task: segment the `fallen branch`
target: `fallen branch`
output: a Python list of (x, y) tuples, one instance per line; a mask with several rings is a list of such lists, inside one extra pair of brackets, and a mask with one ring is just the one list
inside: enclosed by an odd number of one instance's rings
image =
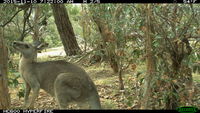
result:
[(98, 48), (96, 48), (92, 50), (91, 51), (86, 53), (86, 54), (76, 61), (73, 63), (78, 63), (83, 59), (93, 52), (94, 51), (98, 50)]

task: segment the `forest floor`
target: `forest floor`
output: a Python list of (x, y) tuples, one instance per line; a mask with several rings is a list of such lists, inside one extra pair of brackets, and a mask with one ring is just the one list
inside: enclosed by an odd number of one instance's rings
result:
[[(118, 85), (118, 77), (111, 69), (108, 64), (104, 63), (99, 63), (89, 66), (85, 65), (81, 65), (86, 71), (94, 82), (96, 84), (103, 110), (104, 109), (139, 109), (140, 100), (141, 94), (139, 93), (141, 89), (140, 87), (140, 83), (138, 81), (143, 77), (145, 73), (141, 74), (137, 79), (136, 77), (136, 72), (140, 71), (140, 72), (144, 71), (145, 67), (144, 65), (138, 66), (136, 70), (127, 69), (123, 74), (123, 78), (125, 87), (125, 90), (119, 90)], [(52, 97), (44, 91), (40, 90), (39, 96), (36, 101), (35, 104), (35, 108), (40, 109), (58, 109), (58, 106), (55, 100), (56, 99)], [(16, 95), (22, 87), (19, 87), (15, 88), (10, 88), (11, 100), (11, 108), (16, 109), (23, 109), (23, 102), (24, 98), (18, 98), (20, 97)], [(63, 56), (63, 53), (64, 55), (62, 48), (53, 48), (55, 49), (48, 50), (38, 55), (40, 59), (50, 60), (53, 58), (44, 58), (48, 56), (50, 57)], [(194, 97), (194, 105), (199, 108), (200, 108), (200, 90), (198, 94), (197, 92)], [(195, 87), (196, 85), (197, 89), (200, 89), (200, 75), (198, 74), (194, 74)], [(76, 105), (72, 104), (69, 108), (73, 109), (77, 109)], [(23, 82), (20, 77), (19, 79), (20, 83), (24, 83)], [(55, 54), (50, 54), (50, 53), (54, 53)]]
[[(98, 92), (100, 96), (100, 100), (102, 105), (102, 108), (107, 109), (131, 109), (137, 106), (137, 101), (133, 101), (135, 97), (133, 96), (136, 94), (132, 93), (132, 94), (130, 93), (132, 92), (129, 87), (131, 86), (131, 87), (135, 85), (135, 79), (133, 76), (133, 75), (126, 73), (124, 78), (125, 86), (125, 91), (120, 91), (118, 88), (118, 76), (116, 76), (108, 66), (104, 67), (99, 64), (98, 64), (91, 66), (87, 67), (83, 67), (97, 86)], [(35, 108), (40, 109), (58, 109), (58, 106), (55, 100), (55, 98), (53, 98), (43, 90), (40, 90), (39, 96), (36, 101), (35, 106)], [(19, 98), (17, 95), (17, 91), (18, 92), (20, 88), (14, 89), (13, 87), (11, 91), (10, 90), (11, 95), (11, 99), (12, 107), (15, 108), (22, 108), (23, 104), (23, 98)], [(78, 108), (74, 105), (73, 105), (69, 107), (74, 109)], [(20, 77), (19, 81), (23, 82)]]

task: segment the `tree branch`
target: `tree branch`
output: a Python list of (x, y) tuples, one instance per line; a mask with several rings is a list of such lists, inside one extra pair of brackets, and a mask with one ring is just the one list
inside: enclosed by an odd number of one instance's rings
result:
[(6, 22), (2, 25), (0, 25), (0, 27), (4, 27), (9, 23), (10, 23), (15, 16), (21, 11), (23, 10), (21, 9), (19, 10)]
[[(29, 30), (26, 29), (26, 24), (31, 14), (32, 10), (32, 6), (31, 5), (29, 12), (27, 16), (26, 17), (24, 13), (24, 19), (23, 30), (21, 35), (19, 39), (21, 41), (23, 41), (25, 36), (28, 34), (26, 33), (25, 35), (25, 32)], [(30, 29), (32, 28), (31, 26)], [(26, 11), (25, 12), (26, 14)]]

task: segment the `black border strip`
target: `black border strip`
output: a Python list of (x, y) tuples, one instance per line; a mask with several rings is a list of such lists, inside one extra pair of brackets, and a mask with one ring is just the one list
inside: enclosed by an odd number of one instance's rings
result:
[(38, 110), (34, 109), (36, 110), (0, 110), (0, 113), (61, 113), (59, 112), (68, 113), (79, 113), (81, 112), (85, 113), (92, 112), (99, 113), (103, 113), (107, 112), (112, 113), (112, 112), (114, 113), (118, 112), (123, 113), (139, 113), (137, 112), (141, 113), (145, 112), (162, 113), (171, 113), (176, 112), (174, 113), (179, 113), (178, 111), (174, 110)]
[(88, 3), (86, 4), (93, 3), (199, 3), (200, 0), (2, 0), (1, 3)]

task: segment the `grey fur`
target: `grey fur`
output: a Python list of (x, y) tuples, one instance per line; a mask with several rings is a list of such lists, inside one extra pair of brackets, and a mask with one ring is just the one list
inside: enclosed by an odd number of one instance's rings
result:
[[(34, 58), (38, 49), (40, 49), (43, 47), (41, 45), (37, 46), (41, 48), (34, 47), (32, 44), (30, 44), (22, 42), (13, 42), (13, 47), (17, 50), (22, 53), (22, 56), (19, 63), (19, 71), (23, 78), (26, 86), (24, 103), (27, 108), (34, 108), (34, 104), (35, 100), (38, 96), (40, 88), (45, 90), (46, 92), (55, 97), (58, 102), (61, 109), (66, 109), (68, 104), (72, 102), (77, 102), (79, 106), (80, 105), (88, 103), (91, 109), (101, 109), (101, 107), (98, 93), (95, 85), (86, 72), (81, 68), (75, 65), (70, 63), (63, 60), (54, 61), (38, 62), (34, 61)], [(29, 100), (29, 96), (31, 89), (33, 93), (33, 94)]]

